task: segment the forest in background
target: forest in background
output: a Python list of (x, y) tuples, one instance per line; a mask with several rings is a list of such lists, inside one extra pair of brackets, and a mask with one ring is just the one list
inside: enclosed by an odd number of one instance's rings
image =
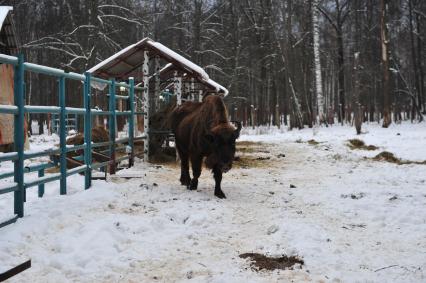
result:
[[(426, 1), (416, 0), (178, 0), (0, 0), (0, 4), (14, 6), (14, 19), (19, 40), (27, 61), (81, 73), (127, 46), (145, 37), (151, 37), (205, 68), (211, 77), (229, 89), (230, 93), (226, 100), (231, 117), (259, 125), (283, 123), (291, 128), (309, 126), (319, 122), (332, 124), (335, 116), (339, 122), (360, 124), (364, 121), (382, 121), (384, 127), (404, 119), (421, 122), (426, 109), (425, 72)], [(27, 89), (27, 103), (43, 105), (56, 105), (57, 101), (55, 82), (33, 74)], [(80, 104), (82, 99), (78, 88), (68, 89), (67, 104)], [(316, 32), (318, 44), (313, 44)]]

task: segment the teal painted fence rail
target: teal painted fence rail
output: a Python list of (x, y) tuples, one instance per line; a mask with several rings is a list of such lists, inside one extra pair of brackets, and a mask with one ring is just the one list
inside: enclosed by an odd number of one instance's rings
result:
[[(67, 177), (80, 173), (85, 173), (85, 189), (90, 189), (92, 180), (92, 171), (109, 166), (111, 175), (116, 172), (116, 163), (125, 159), (129, 159), (129, 167), (134, 165), (134, 140), (149, 139), (147, 134), (138, 137), (134, 136), (135, 115), (145, 115), (145, 112), (135, 112), (134, 99), (136, 90), (140, 91), (145, 89), (140, 87), (135, 87), (134, 78), (129, 78), (129, 83), (117, 82), (113, 79), (108, 80), (92, 77), (90, 73), (79, 74), (45, 66), (24, 62), (23, 54), (16, 57), (0, 54), (0, 63), (14, 65), (14, 105), (0, 105), (0, 115), (14, 115), (14, 152), (0, 154), (0, 162), (9, 161), (14, 162), (14, 171), (0, 173), (0, 179), (13, 177), (13, 183), (9, 183), (0, 187), (0, 195), (14, 192), (14, 217), (1, 223), (0, 228), (14, 222), (19, 218), (24, 216), (24, 203), (26, 199), (26, 189), (34, 186), (38, 186), (38, 196), (43, 197), (46, 183), (59, 180), (59, 193), (63, 195), (67, 194)], [(59, 147), (36, 152), (24, 152), (24, 129), (25, 113), (49, 113), (59, 115), (59, 136), (60, 142)], [(25, 87), (25, 72), (33, 72), (56, 77), (58, 82), (58, 106), (37, 106), (25, 105), (24, 95)], [(85, 141), (84, 145), (66, 146), (66, 140), (67, 128), (66, 121), (68, 113), (83, 116), (84, 122), (84, 137)], [(66, 80), (76, 80), (84, 83), (83, 94), (84, 108), (66, 107)], [(92, 127), (92, 117), (100, 115), (108, 116), (110, 138), (108, 142), (95, 143), (86, 141), (91, 141)], [(104, 83), (109, 86), (108, 102), (109, 106), (108, 111), (93, 109), (91, 103), (92, 81)], [(71, 169), (67, 169), (67, 153), (75, 150), (85, 150), (83, 155), (84, 165)], [(128, 137), (116, 139), (116, 116), (125, 116), (128, 120)], [(24, 163), (26, 159), (59, 154), (59, 161), (51, 162), (24, 167)], [(104, 146), (108, 147), (109, 161), (93, 163), (93, 154), (92, 149)], [(129, 111), (116, 111), (117, 100), (127, 100), (129, 104)], [(116, 150), (124, 148), (116, 146), (121, 143), (127, 143), (126, 150), (128, 156), (116, 158)], [(38, 179), (25, 182), (24, 174), (31, 172), (38, 172)], [(125, 87), (128, 91), (128, 96), (116, 95), (116, 87)], [(45, 169), (59, 166), (59, 173), (51, 174), (45, 174)], [(144, 124), (149, 124), (146, 120)]]

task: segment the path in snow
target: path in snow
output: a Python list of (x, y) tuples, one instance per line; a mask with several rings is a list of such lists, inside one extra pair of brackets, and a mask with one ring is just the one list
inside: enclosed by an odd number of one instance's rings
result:
[[(75, 187), (69, 196), (49, 196), (41, 201), (33, 197), (27, 206), (27, 216), (15, 224), (2, 229), (0, 233), (0, 264), (13, 264), (31, 256), (34, 266), (10, 282), (185, 282), (284, 282), (323, 281), (424, 282), (426, 278), (426, 199), (424, 165), (397, 165), (367, 160), (347, 149), (325, 142), (315, 146), (294, 141), (276, 142), (253, 147), (255, 152), (243, 155), (272, 158), (261, 162), (257, 168), (234, 168), (224, 176), (223, 189), (228, 198), (222, 201), (213, 196), (213, 179), (210, 172), (204, 171), (200, 180), (198, 192), (188, 191), (178, 184), (178, 166), (148, 166), (142, 163), (118, 174), (144, 176), (132, 179), (115, 178), (109, 183), (97, 181), (93, 189), (81, 192), (82, 177), (76, 176), (71, 182)], [(256, 273), (238, 254), (255, 251), (271, 255), (296, 254), (305, 259), (303, 269)]]

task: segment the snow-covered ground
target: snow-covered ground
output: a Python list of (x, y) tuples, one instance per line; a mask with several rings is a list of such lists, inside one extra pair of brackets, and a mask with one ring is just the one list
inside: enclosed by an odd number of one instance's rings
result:
[[(13, 278), (13, 282), (277, 282), (426, 282), (426, 165), (399, 165), (366, 159), (386, 150), (405, 160), (420, 161), (426, 160), (426, 124), (406, 124), (384, 129), (375, 124), (363, 125), (363, 135), (356, 137), (353, 128), (338, 126), (290, 131), (258, 128), (256, 132), (270, 132), (263, 135), (242, 135), (241, 140), (254, 142), (248, 150), (236, 154), (244, 158), (264, 158), (249, 168), (234, 168), (223, 177), (223, 189), (228, 198), (222, 201), (213, 196), (213, 179), (210, 172), (204, 171), (197, 192), (188, 191), (178, 183), (179, 171), (176, 165), (148, 165), (138, 161), (135, 167), (118, 172), (118, 176), (136, 177), (131, 179), (112, 177), (108, 182), (96, 181), (91, 189), (83, 191), (83, 177), (75, 175), (69, 179), (68, 196), (59, 196), (59, 183), (46, 184), (46, 196), (40, 200), (36, 196), (36, 189), (29, 189), (25, 216), (16, 223), (0, 229), (0, 272), (31, 258), (33, 267)], [(304, 259), (305, 264), (301, 269), (261, 272), (251, 270), (249, 263), (238, 256), (246, 251), (271, 255), (296, 254)], [(380, 148), (376, 151), (352, 150), (346, 145), (349, 138), (359, 138)], [(12, 194), (0, 195), (0, 212), (12, 211)], [(312, 139), (319, 141), (316, 146), (306, 142)], [(244, 128), (246, 134), (254, 131)]]

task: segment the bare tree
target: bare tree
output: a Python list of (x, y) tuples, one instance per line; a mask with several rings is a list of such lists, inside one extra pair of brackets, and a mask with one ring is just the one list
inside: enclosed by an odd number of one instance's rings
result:
[(334, 0), (334, 6), (335, 16), (333, 17), (330, 12), (324, 8), (320, 8), (320, 12), (321, 11), (332, 26), (336, 32), (337, 44), (338, 79), (338, 89), (340, 109), (339, 114), (339, 121), (343, 122), (345, 119), (345, 108), (346, 104), (345, 99), (345, 72), (344, 51), (343, 30), (343, 26), (350, 12), (349, 8), (349, 0)]
[(383, 85), (382, 89), (383, 93), (383, 122), (382, 127), (386, 128), (391, 124), (390, 99), (390, 85), (389, 72), (390, 74), (389, 67), (389, 43), (387, 22), (388, 6), (388, 0), (381, 0), (381, 43), (382, 59)]
[(327, 121), (324, 112), (324, 103), (322, 83), (322, 75), (320, 55), (320, 43), (318, 11), (319, 11), (319, 0), (312, 0), (312, 19), (313, 41), (314, 58), (315, 78), (315, 89), (317, 98), (318, 118), (318, 123), (321, 124)]

